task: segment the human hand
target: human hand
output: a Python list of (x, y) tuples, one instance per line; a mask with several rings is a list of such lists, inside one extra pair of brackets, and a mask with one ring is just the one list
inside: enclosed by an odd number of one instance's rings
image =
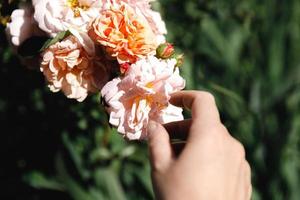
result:
[[(192, 119), (171, 123), (163, 126), (155, 122), (150, 122), (148, 127), (150, 160), (152, 168), (152, 180), (155, 194), (157, 199), (162, 200), (181, 200), (185, 199), (192, 200), (249, 200), (251, 197), (251, 171), (248, 163), (245, 159), (245, 152), (243, 147), (240, 142), (233, 138), (221, 122), (218, 111), (213, 97), (210, 93), (195, 91), (184, 91), (176, 93), (172, 96), (171, 103), (177, 106), (184, 107), (191, 110), (192, 115)], [(170, 140), (170, 135), (180, 137), (186, 137), (186, 144), (178, 156), (175, 153)]]

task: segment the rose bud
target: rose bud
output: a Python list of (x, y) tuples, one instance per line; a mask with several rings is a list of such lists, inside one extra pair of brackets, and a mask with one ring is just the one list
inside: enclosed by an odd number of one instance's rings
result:
[(181, 67), (183, 65), (184, 61), (184, 54), (180, 54), (173, 57), (175, 58), (177, 62), (175, 66), (176, 67)]
[(130, 63), (127, 62), (125, 63), (120, 64), (120, 70), (122, 74), (126, 73), (130, 66), (131, 66)]
[(165, 59), (170, 58), (173, 54), (174, 56), (175, 50), (172, 44), (168, 43), (163, 43), (165, 44), (160, 44), (156, 50), (156, 56), (159, 58)]

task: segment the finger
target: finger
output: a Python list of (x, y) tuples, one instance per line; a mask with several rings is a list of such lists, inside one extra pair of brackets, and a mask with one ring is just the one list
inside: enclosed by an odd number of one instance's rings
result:
[(173, 158), (172, 157), (172, 149), (171, 147), (169, 135), (165, 128), (160, 124), (156, 122), (152, 121), (150, 121), (148, 127), (147, 132), (148, 130), (148, 143), (150, 156), (150, 160), (152, 168), (152, 170), (157, 171), (161, 171), (167, 169), (171, 162)]
[(250, 200), (251, 198), (252, 192), (251, 177), (251, 169), (249, 164), (246, 160), (245, 162), (245, 174), (246, 188), (247, 186), (246, 191), (246, 198), (244, 199)]
[(192, 117), (194, 121), (198, 121), (204, 124), (213, 124), (218, 123), (220, 122), (220, 118), (219, 114), (213, 95), (207, 92), (199, 91), (182, 91), (173, 94), (170, 101), (173, 105), (186, 108), (191, 110), (192, 114)]
[(246, 199), (247, 200), (251, 200), (252, 194), (252, 185), (250, 184), (248, 188), (248, 195)]
[(192, 124), (192, 119), (189, 119), (180, 121), (176, 122), (172, 122), (167, 124), (164, 124), (164, 126), (169, 134), (170, 138), (173, 139), (178, 139), (185, 140), (187, 139), (191, 124)]

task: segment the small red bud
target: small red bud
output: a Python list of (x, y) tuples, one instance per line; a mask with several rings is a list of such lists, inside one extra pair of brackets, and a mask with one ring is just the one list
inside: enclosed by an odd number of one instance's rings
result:
[(163, 43), (165, 44), (160, 44), (156, 50), (156, 55), (158, 58), (167, 59), (171, 57), (175, 52), (175, 50), (172, 44), (168, 43)]
[(120, 70), (122, 74), (126, 73), (131, 65), (129, 64), (131, 63), (124, 63), (120, 64)]

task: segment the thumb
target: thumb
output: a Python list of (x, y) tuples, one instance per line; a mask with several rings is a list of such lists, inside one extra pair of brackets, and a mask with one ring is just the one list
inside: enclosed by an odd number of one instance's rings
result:
[(152, 121), (150, 121), (148, 125), (148, 130), (147, 128), (148, 134), (148, 142), (150, 157), (150, 161), (152, 166), (152, 170), (159, 171), (166, 169), (167, 169), (170, 164), (172, 160), (172, 149), (171, 147), (169, 135), (165, 128), (160, 124), (156, 122)]

